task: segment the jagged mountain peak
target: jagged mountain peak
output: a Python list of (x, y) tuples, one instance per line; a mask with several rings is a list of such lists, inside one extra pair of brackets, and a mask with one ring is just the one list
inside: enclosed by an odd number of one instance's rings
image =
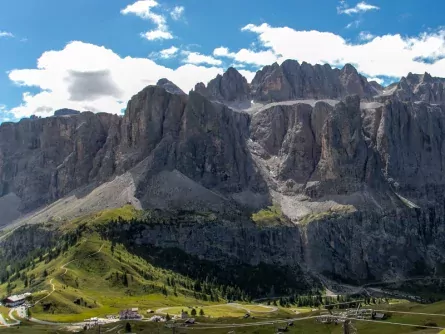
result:
[(156, 85), (162, 87), (168, 92), (174, 94), (186, 95), (178, 86), (169, 80), (165, 78), (163, 78), (159, 80)]
[(345, 64), (341, 70), (343, 72), (347, 73), (351, 73), (358, 74), (358, 71), (357, 70), (352, 64), (348, 63), (346, 64)]
[(414, 74), (410, 71), (407, 76), (401, 78), (399, 82), (388, 86), (384, 94), (378, 98), (382, 99), (386, 99), (389, 97), (394, 97), (403, 101), (422, 101), (430, 103), (445, 103), (445, 79), (441, 78), (433, 77), (427, 72), (420, 74)]
[(207, 97), (212, 100), (230, 103), (248, 101), (250, 98), (250, 88), (246, 78), (239, 73), (240, 72), (233, 67), (229, 67), (223, 74), (219, 74), (206, 85), (201, 83), (196, 84), (194, 90), (202, 95)]

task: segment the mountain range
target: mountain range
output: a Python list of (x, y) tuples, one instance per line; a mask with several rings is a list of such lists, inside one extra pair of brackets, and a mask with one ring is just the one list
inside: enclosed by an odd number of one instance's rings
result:
[[(23, 119), (17, 123), (2, 123), (0, 129), (0, 228), (13, 228), (27, 223), (58, 222), (129, 204), (138, 209), (167, 211), (210, 212), (218, 217), (205, 224), (185, 223), (177, 227), (161, 226), (154, 232), (138, 231), (135, 242), (178, 248), (189, 254), (217, 262), (240, 262), (255, 265), (262, 263), (294, 267), (337, 280), (357, 282), (444, 273), (445, 265), (445, 211), (445, 79), (435, 78), (428, 74), (409, 74), (387, 88), (368, 80), (349, 63), (341, 69), (286, 60), (280, 66), (276, 63), (259, 70), (250, 84), (234, 67), (207, 83), (198, 83), (188, 95), (167, 79), (160, 80), (157, 85), (147, 87), (132, 97), (123, 116), (104, 113), (79, 112), (66, 109), (56, 112), (53, 117)], [(275, 214), (280, 218), (275, 220), (260, 218)]]

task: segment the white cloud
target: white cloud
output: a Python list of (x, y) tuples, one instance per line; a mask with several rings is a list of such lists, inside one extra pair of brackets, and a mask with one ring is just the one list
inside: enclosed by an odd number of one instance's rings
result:
[(260, 66), (264, 65), (268, 65), (273, 63), (278, 60), (278, 56), (270, 50), (259, 51), (255, 51), (248, 49), (243, 48), (237, 52), (230, 52), (228, 48), (224, 47), (219, 47), (213, 50), (213, 55), (217, 57), (225, 57), (233, 59), (237, 62), (251, 64)]
[(160, 14), (154, 13), (152, 9), (160, 5), (154, 0), (141, 0), (132, 4), (121, 10), (121, 14), (125, 15), (132, 14), (145, 19), (152, 21), (156, 25), (156, 29), (151, 30), (141, 34), (141, 36), (151, 41), (161, 39), (173, 39), (173, 35), (169, 31), (165, 16)]
[(228, 48), (226, 47), (219, 47), (215, 49), (214, 48), (213, 54), (214, 56), (225, 57), (229, 56), (230, 55), (234, 55), (230, 53)]
[(377, 77), (369, 77), (367, 78), (368, 82), (374, 81), (381, 85), (383, 85), (385, 82), (385, 80)]
[[(365, 75), (373, 77), (379, 76), (400, 77), (410, 72), (417, 73), (428, 72), (435, 76), (445, 77), (445, 58), (441, 59), (445, 54), (445, 30), (425, 33), (412, 37), (403, 37), (399, 34), (378, 36), (366, 43), (352, 44), (340, 36), (330, 32), (310, 31), (299, 31), (286, 27), (273, 27), (265, 23), (258, 26), (250, 24), (242, 29), (256, 33), (262, 46), (268, 48), (271, 53), (281, 55), (280, 62), (290, 58), (311, 63), (328, 63), (332, 65), (341, 65), (347, 63), (357, 64), (358, 70)], [(418, 61), (419, 57), (437, 60), (431, 64)]]
[(150, 41), (161, 39), (173, 39), (173, 35), (170, 32), (158, 29), (156, 30), (154, 30), (143, 33), (141, 33), (141, 37), (145, 38)]
[(256, 73), (257, 72), (253, 72), (246, 70), (238, 70), (238, 72), (246, 78), (247, 82), (249, 82), (250, 83), (253, 79)]
[(201, 64), (216, 65), (218, 66), (222, 64), (222, 60), (216, 59), (210, 56), (204, 55), (200, 53), (197, 52), (183, 51), (182, 54), (187, 57), (183, 60), (184, 63), (191, 64)]
[(184, 7), (182, 6), (177, 6), (173, 8), (173, 9), (170, 13), (171, 16), (173, 20), (179, 20), (182, 16), (184, 12)]
[(235, 68), (237, 69), (241, 69), (246, 67), (246, 64), (236, 63), (232, 64), (230, 66)]
[(360, 39), (358, 40), (365, 41), (369, 41), (375, 38), (375, 36), (369, 32), (365, 31), (361, 31), (363, 32), (360, 32), (358, 38)]
[(351, 15), (355, 14), (364, 13), (368, 11), (378, 10), (381, 8), (380, 7), (366, 3), (365, 1), (360, 2), (354, 7), (349, 7), (347, 3), (345, 1), (341, 1), (339, 6), (337, 8), (337, 13), (340, 14), (344, 14)]
[(354, 27), (357, 28), (358, 28), (362, 21), (363, 20), (358, 19), (360, 20), (355, 20), (346, 25), (345, 29), (346, 28), (349, 29)]
[(159, 53), (161, 58), (167, 59), (176, 56), (177, 53), (179, 49), (177, 47), (173, 46), (167, 49), (161, 50)]
[[(17, 118), (25, 117), (34, 114), (41, 116), (50, 116), (54, 110), (65, 107), (80, 110), (100, 111), (119, 114), (126, 106), (128, 100), (135, 94), (148, 85), (154, 84), (161, 78), (165, 77), (175, 83), (182, 89), (187, 92), (191, 90), (198, 81), (207, 82), (212, 79), (218, 74), (223, 72), (223, 68), (198, 66), (193, 64), (185, 64), (174, 70), (157, 64), (152, 60), (144, 58), (121, 57), (109, 49), (91, 44), (76, 41), (68, 44), (63, 50), (47, 51), (38, 59), (37, 68), (33, 69), (24, 69), (14, 70), (9, 73), (9, 78), (15, 83), (25, 87), (39, 87), (42, 91), (36, 94), (27, 92), (23, 96), (23, 104), (7, 111), (12, 113)], [(121, 94), (117, 97), (113, 94), (89, 97), (91, 98), (79, 101), (70, 100), (70, 73), (96, 73), (100, 71), (107, 71), (107, 77), (114, 83)]]
[(14, 34), (13, 34), (10, 32), (4, 31), (0, 31), (0, 38), (9, 38), (7, 37), (11, 38), (15, 37)]

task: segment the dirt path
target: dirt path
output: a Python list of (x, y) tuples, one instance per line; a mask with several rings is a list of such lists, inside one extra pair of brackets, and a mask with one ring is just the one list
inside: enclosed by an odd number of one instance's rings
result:
[[(52, 278), (49, 282), (52, 287), (52, 290), (45, 296), (39, 300), (35, 302), (33, 306), (34, 306), (47, 298), (55, 291), (55, 285), (53, 282), (54, 278)], [(74, 259), (64, 264), (60, 267), (60, 269), (65, 270), (64, 273), (61, 274), (61, 277), (67, 274), (67, 273), (69, 269), (65, 267), (78, 259)], [(86, 258), (93, 256), (101, 252), (102, 248), (103, 248), (104, 244), (102, 244), (98, 251), (95, 252), (85, 257)]]

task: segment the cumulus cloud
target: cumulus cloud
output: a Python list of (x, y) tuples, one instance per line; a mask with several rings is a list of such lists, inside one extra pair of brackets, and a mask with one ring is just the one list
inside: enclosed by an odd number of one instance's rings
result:
[(380, 7), (366, 3), (365, 1), (359, 2), (356, 6), (352, 7), (348, 7), (350, 6), (345, 2), (347, 1), (341, 1), (339, 6), (337, 8), (337, 13), (340, 14), (345, 14), (350, 15), (364, 13), (370, 11), (380, 10)]
[(374, 81), (381, 85), (384, 85), (385, 81), (384, 79), (376, 77), (369, 77), (367, 78), (368, 82)]
[(375, 36), (369, 32), (365, 31), (361, 31), (363, 32), (360, 32), (358, 38), (360, 39), (358, 40), (364, 41), (368, 41), (372, 40)]
[(182, 6), (177, 6), (173, 8), (173, 9), (170, 13), (171, 16), (173, 20), (179, 20), (182, 16), (184, 12), (185, 8)]
[(178, 53), (179, 49), (177, 47), (173, 46), (172, 47), (162, 50), (158, 53), (160, 53), (160, 57), (166, 59), (174, 57)]
[(132, 14), (144, 19), (152, 21), (156, 25), (156, 29), (151, 30), (141, 34), (141, 36), (151, 41), (161, 39), (172, 39), (173, 35), (169, 31), (165, 16), (161, 14), (154, 13), (152, 9), (157, 7), (160, 5), (154, 0), (139, 0), (132, 4), (121, 10), (121, 14), (126, 15)]
[(197, 52), (183, 51), (182, 53), (185, 57), (183, 60), (184, 63), (191, 64), (199, 64), (218, 65), (216, 66), (222, 65), (222, 61), (211, 56), (205, 55), (202, 54)]
[(68, 77), (65, 79), (68, 83), (67, 89), (70, 96), (70, 100), (75, 101), (83, 101), (88, 100), (93, 101), (103, 96), (109, 96), (119, 98), (122, 96), (122, 92), (111, 76), (111, 72), (108, 68), (104, 70), (94, 71), (82, 71), (68, 70)]
[[(269, 50), (271, 54), (280, 55), (279, 63), (289, 58), (312, 63), (327, 63), (338, 66), (347, 63), (356, 64), (360, 72), (368, 76), (374, 77), (378, 76), (401, 77), (410, 72), (421, 73), (427, 71), (436, 76), (445, 76), (445, 30), (425, 33), (412, 37), (405, 37), (398, 34), (378, 36), (365, 43), (355, 44), (349, 42), (342, 37), (331, 32), (309, 31), (300, 31), (287, 27), (273, 27), (265, 23), (261, 25), (248, 24), (243, 30), (255, 33), (261, 45)], [(420, 62), (415, 60), (420, 58), (433, 59), (428, 62)]]
[(38, 60), (36, 69), (20, 69), (9, 71), (9, 78), (16, 84), (26, 87), (36, 87), (40, 89), (39, 93), (24, 92), (22, 104), (7, 111), (17, 118), (26, 117), (35, 114), (39, 116), (50, 116), (55, 109), (68, 108), (78, 110), (90, 110), (120, 114), (121, 110), (125, 108), (128, 100), (147, 85), (154, 84), (161, 78), (168, 78), (186, 92), (190, 91), (198, 81), (207, 82), (223, 72), (222, 68), (213, 66), (207, 67), (190, 64), (185, 64), (175, 69), (164, 67), (147, 58), (121, 57), (109, 49), (96, 45), (75, 41), (70, 43), (62, 50), (46, 51)]
[(14, 34), (13, 34), (10, 32), (4, 31), (0, 31), (0, 38), (11, 38), (15, 37)]
[(150, 41), (162, 39), (173, 39), (173, 35), (170, 32), (158, 29), (157, 30), (153, 30), (143, 33), (141, 33), (141, 37), (145, 38)]
[(248, 49), (244, 49), (246, 48), (241, 49), (237, 52), (232, 52), (226, 47), (219, 47), (213, 50), (213, 55), (216, 57), (225, 57), (230, 58), (236, 61), (236, 62), (250, 64), (259, 66), (271, 64), (278, 60), (278, 56), (274, 52), (270, 50), (259, 51), (255, 51)]

